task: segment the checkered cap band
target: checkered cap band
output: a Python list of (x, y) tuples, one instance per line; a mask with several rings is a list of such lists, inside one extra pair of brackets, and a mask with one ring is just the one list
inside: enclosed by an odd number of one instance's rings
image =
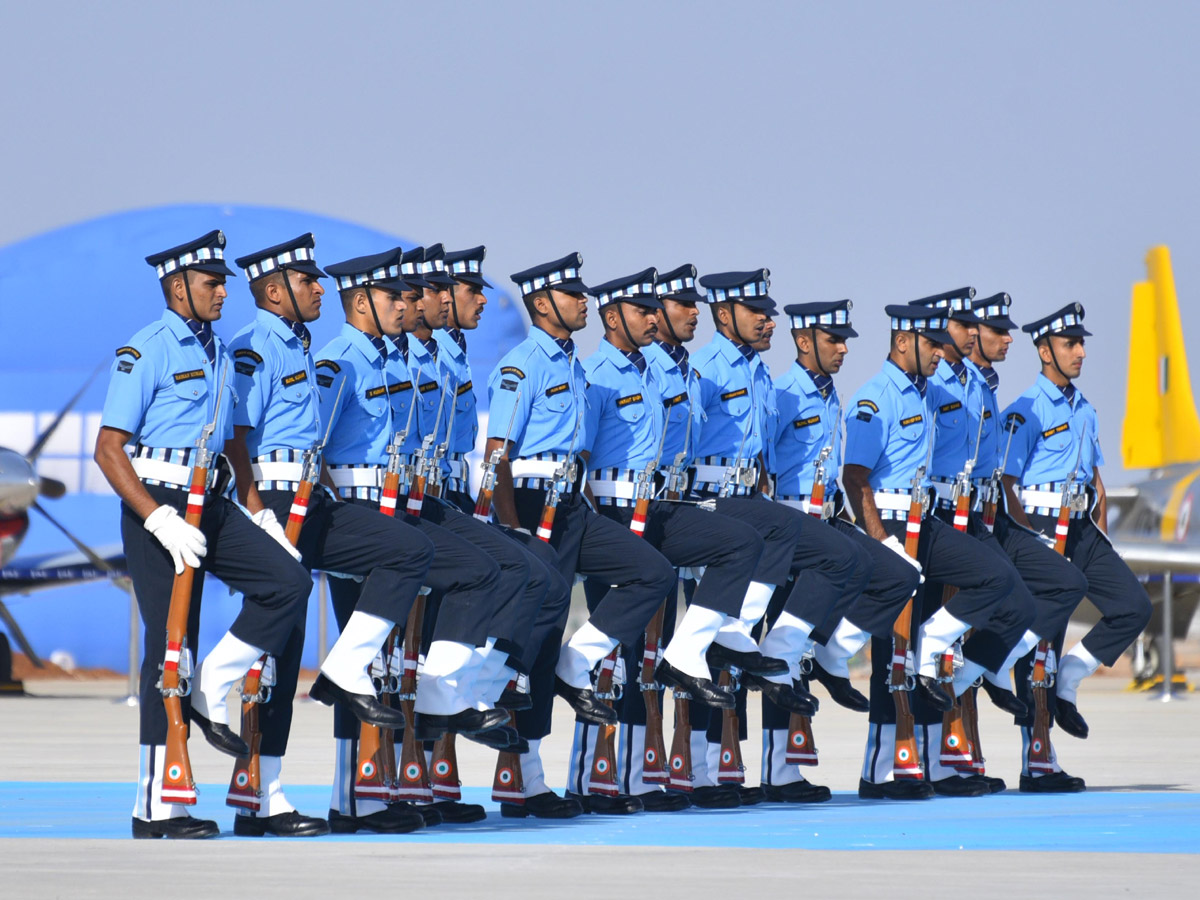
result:
[(984, 307), (975, 309), (976, 314), (985, 319), (1004, 318), (1008, 317), (1010, 308), (1009, 304), (1001, 302), (1002, 303), (990, 304)]
[(907, 317), (894, 317), (890, 317), (891, 330), (898, 331), (920, 332), (925, 331), (944, 331), (948, 325), (948, 319), (944, 317), (913, 318)]
[(275, 256), (266, 258), (250, 264), (244, 269), (249, 282), (276, 270), (297, 262), (315, 262), (315, 254), (313, 248), (296, 248)]
[(521, 291), (524, 296), (560, 284), (579, 279), (579, 270), (576, 266), (550, 272), (546, 275), (541, 275), (529, 280), (521, 281)]
[(338, 276), (338, 290), (343, 290), (388, 279), (388, 275), (394, 275), (397, 266), (381, 267), (366, 272), (350, 275)]
[(477, 259), (467, 259), (453, 262), (450, 267), (450, 272), (455, 275), (462, 274), (480, 274), (481, 270), (481, 261)]
[(443, 259), (437, 259), (424, 261), (420, 265), (420, 274), (442, 273), (445, 272), (445, 264)]
[(709, 288), (707, 292), (710, 303), (718, 303), (730, 300), (736, 300), (761, 296), (767, 296), (769, 292), (769, 281), (764, 280), (752, 282), (732, 288)]
[(195, 249), (178, 257), (166, 260), (156, 266), (156, 272), (160, 279), (179, 269), (210, 260), (224, 260), (223, 248), (214, 246)]
[(661, 296), (671, 293), (677, 293), (686, 290), (691, 291), (695, 291), (696, 279), (692, 277), (683, 277), (655, 283), (655, 293)]
[(1036, 341), (1047, 334), (1058, 332), (1068, 327), (1077, 326), (1082, 326), (1083, 322), (1083, 316), (1072, 312), (1056, 318), (1047, 323), (1036, 328), (1031, 334), (1032, 339)]
[(600, 293), (596, 295), (598, 310), (614, 302), (645, 297), (656, 299), (655, 282), (641, 282), (623, 286), (610, 291)]
[(419, 264), (413, 260), (409, 262), (404, 262), (399, 265), (399, 272), (401, 276), (417, 276), (419, 273)]
[(972, 303), (970, 298), (966, 296), (958, 296), (960, 297), (942, 298), (929, 305), (928, 308), (947, 310), (951, 312), (972, 312)]
[(830, 312), (811, 315), (795, 316), (791, 317), (792, 328), (799, 329), (827, 326), (849, 325), (849, 311), (843, 307)]

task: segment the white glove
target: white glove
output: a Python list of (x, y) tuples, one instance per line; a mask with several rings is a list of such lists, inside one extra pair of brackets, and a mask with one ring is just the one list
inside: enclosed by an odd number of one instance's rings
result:
[(287, 550), (294, 560), (301, 562), (301, 554), (291, 543), (286, 536), (285, 530), (279, 523), (273, 511), (267, 507), (250, 516), (251, 521), (263, 530), (278, 543)]
[(908, 555), (903, 545), (896, 536), (892, 535), (886, 538), (882, 543), (919, 571), (921, 570), (920, 563), (914, 558)]
[(144, 521), (144, 526), (170, 554), (174, 563), (176, 576), (183, 574), (185, 565), (194, 569), (200, 567), (200, 558), (206, 556), (206, 538), (200, 530), (186, 522), (172, 506), (160, 505)]

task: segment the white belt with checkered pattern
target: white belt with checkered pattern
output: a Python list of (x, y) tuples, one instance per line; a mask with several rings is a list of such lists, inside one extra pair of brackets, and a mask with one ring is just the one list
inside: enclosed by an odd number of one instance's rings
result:
[(252, 462), (252, 472), (255, 482), (273, 481), (297, 483), (301, 481), (303, 473), (303, 465), (299, 462), (277, 461), (267, 461), (259, 462)]
[[(1022, 503), (1026, 514), (1049, 515), (1058, 515), (1062, 500), (1062, 483), (1051, 483), (1019, 490)], [(1078, 484), (1069, 496), (1071, 518), (1081, 518), (1087, 514), (1088, 498), (1085, 487)]]
[(611, 468), (591, 470), (588, 475), (588, 483), (591, 487), (593, 494), (602, 505), (626, 507), (633, 505), (636, 495), (638, 474), (634, 469)]
[(329, 466), (329, 473), (334, 484), (337, 488), (352, 487), (369, 487), (374, 488), (381, 487), (386, 473), (386, 468), (382, 466), (365, 466), (343, 467)]
[[(168, 462), (164, 460), (145, 457), (133, 457), (130, 462), (139, 479), (157, 482), (164, 486), (186, 488), (190, 486), (192, 477), (193, 467), (188, 465)], [(209, 470), (208, 484), (210, 487), (216, 475), (216, 467)]]

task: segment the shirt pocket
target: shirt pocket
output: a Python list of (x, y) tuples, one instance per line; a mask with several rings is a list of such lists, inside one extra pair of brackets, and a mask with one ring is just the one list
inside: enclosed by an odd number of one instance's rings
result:
[(206, 401), (209, 394), (208, 384), (203, 377), (195, 377), (184, 380), (176, 380), (172, 386), (172, 391), (178, 399), (189, 403)]
[[(1077, 439), (1069, 427), (1058, 426), (1054, 429), (1048, 429), (1056, 432), (1044, 437), (1044, 442), (1046, 449), (1052, 452), (1059, 453), (1066, 451), (1074, 444)], [(1057, 430), (1057, 428), (1062, 428), (1062, 430)]]
[(720, 408), (725, 415), (740, 420), (750, 411), (751, 403), (749, 391), (744, 389), (722, 393), (719, 397)]
[(619, 397), (615, 400), (616, 414), (620, 420), (628, 424), (635, 424), (641, 421), (646, 415), (646, 407), (644, 398), (632, 399), (638, 395), (628, 395), (624, 397)]

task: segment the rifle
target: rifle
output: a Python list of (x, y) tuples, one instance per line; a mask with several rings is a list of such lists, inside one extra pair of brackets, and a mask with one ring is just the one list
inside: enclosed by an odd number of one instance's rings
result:
[[(360, 726), (360, 732), (354, 793), (356, 798), (395, 801), (398, 788), (393, 731), (363, 722)], [(387, 446), (388, 461), (380, 498), (380, 513), (395, 517), (402, 479), (407, 484), (409, 467), (402, 463), (402, 450), (407, 440), (417, 402), (415, 395), (404, 427)], [(399, 676), (395, 674), (403, 670), (399, 647), (400, 629), (394, 626), (372, 666), (372, 676), (381, 704), (391, 706), (390, 696), (399, 692)]]
[[(827, 476), (826, 461), (833, 457), (835, 467), (838, 461), (833, 447), (839, 434), (842, 414), (842, 404), (840, 399), (833, 433), (828, 444), (823, 447), (814, 463), (814, 476), (806, 512), (823, 521), (833, 516), (833, 504), (825, 500)], [(789, 725), (785, 761), (790, 764), (814, 766), (818, 764), (818, 752), (812, 730), (811, 717), (798, 713), (792, 713), (789, 717)]]
[[(1030, 675), (1035, 708), (1034, 724), (1032, 732), (1028, 763), (1031, 774), (1048, 774), (1053, 772), (1049, 731), (1051, 718), (1047, 690), (1055, 684), (1056, 662), (1050, 640), (1042, 637), (1036, 646), (1033, 665)], [(1078, 474), (1086, 432), (1081, 434), (1075, 465), (1064, 484), (1061, 492), (1060, 505), (1055, 528), (1054, 551), (1065, 557), (1071, 512), (1083, 507), (1076, 505), (1073, 489)]]
[(474, 518), (482, 522), (487, 523), (491, 521), (491, 510), (496, 480), (496, 471), (500, 460), (506, 452), (522, 391), (518, 390), (513, 402), (513, 408), (505, 434), (504, 440), (501, 445), (494, 449), (482, 466), (483, 470), (479, 492), (474, 514)]
[[(951, 767), (974, 772), (974, 748), (970, 739), (967, 720), (966, 702), (954, 696), (953, 684), (954, 670), (960, 665), (961, 642), (957, 642), (942, 655), (939, 667), (939, 679), (950, 696), (953, 706), (943, 714), (940, 762)], [(963, 468), (956, 476), (952, 489), (951, 499), (954, 504), (953, 528), (965, 534), (969, 521), (971, 484), (971, 477), (980, 449), (986, 404), (982, 402), (974, 455), (964, 462)], [(956, 593), (956, 588), (947, 584), (943, 591), (942, 606), (946, 605)], [(972, 718), (972, 727), (977, 730), (977, 718)]]
[[(162, 694), (167, 720), (167, 731), (162, 792), (163, 802), (191, 805), (196, 804), (198, 795), (192, 772), (187, 748), (188, 728), (183, 712), (181, 698), (191, 693), (192, 662), (187, 633), (195, 569), (185, 565), (183, 573), (175, 575), (170, 598), (166, 626), (166, 649), (158, 687)], [(204, 507), (208, 476), (214, 455), (207, 447), (216, 429), (228, 366), (227, 362), (223, 367), (211, 423), (204, 425), (197, 442), (184, 519), (190, 525), (199, 528)]]
[[(674, 688), (674, 730), (669, 762), (669, 775), (666, 783), (674, 789), (690, 793), (693, 789), (693, 773), (691, 751), (690, 694)], [(650, 753), (660, 753), (662, 746), (662, 712), (655, 697), (645, 693), (647, 716), (646, 740), (644, 747), (643, 779), (649, 783), (659, 783), (659, 776), (650, 762)], [(688, 460), (692, 414), (690, 391), (684, 442), (668, 470), (665, 481), (665, 496), (670, 500), (679, 500), (687, 488), (686, 464)], [(645, 681), (645, 670), (652, 636), (655, 643), (655, 666), (657, 662), (657, 646), (660, 642), (667, 603), (677, 598), (673, 595), (663, 605), (647, 630), (643, 664), (643, 685)], [(655, 740), (652, 741), (651, 722), (652, 716), (657, 719)], [(664, 421), (664, 435), (668, 425)]]
[[(893, 768), (893, 777), (920, 780), (924, 778), (919, 759), (914, 731), (914, 722), (908, 695), (915, 682), (909, 670), (912, 663), (911, 638), (914, 594), (908, 601), (893, 626), (893, 653), (888, 687), (892, 695), (896, 711), (896, 726)], [(909, 510), (906, 521), (905, 550), (909, 558), (917, 559), (921, 526), (928, 498), (923, 482), (931, 461), (936, 429), (936, 412), (932, 418), (925, 463), (918, 468), (911, 481)]]
[[(242, 704), (241, 735), (250, 749), (249, 755), (236, 758), (225, 805), (260, 812), (262, 799), (259, 752), (261, 737), (258, 706), (269, 701), (274, 683), (274, 665), (268, 654), (263, 654), (251, 667), (244, 678), (241, 693)], [(320, 479), (322, 468), (322, 452), (330, 436), (333, 420), (330, 415), (324, 435), (302, 453), (301, 475), (285, 527), (285, 536), (293, 547), (297, 546), (314, 487)], [(342, 378), (335, 400), (334, 409), (338, 406), (347, 378)]]
[[(740, 746), (740, 718), (736, 709), (722, 709), (722, 722), (719, 763), (717, 781), (720, 784), (730, 783), (743, 784), (745, 780), (744, 767)], [(718, 684), (736, 695), (739, 686), (735, 678), (741, 673), (734, 666), (720, 673)]]
[(742, 469), (742, 456), (751, 426), (754, 420), (754, 411), (752, 407), (747, 417), (734, 466), (726, 468), (719, 487), (718, 496), (725, 499), (732, 493), (735, 480), (743, 486), (752, 487), (754, 482), (750, 469)]
[(554, 473), (547, 491), (542, 513), (536, 533), (537, 537), (547, 543), (550, 541), (560, 495), (559, 483), (573, 484), (578, 475), (574, 450), (583, 420), (583, 412), (581, 408), (577, 415), (577, 421), (567, 455)]
[(432, 431), (424, 436), (414, 467), (414, 474), (409, 487), (406, 504), (406, 512), (415, 518), (420, 518), (423, 505), (429, 469), (432, 463), (430, 455), (435, 442), (447, 393), (450, 387), (451, 380), (447, 375), (441, 394)]

